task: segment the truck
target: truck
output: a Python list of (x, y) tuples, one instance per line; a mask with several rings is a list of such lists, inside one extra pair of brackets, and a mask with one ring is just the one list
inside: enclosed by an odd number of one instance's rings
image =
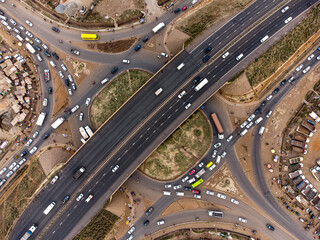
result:
[(314, 126), (311, 124), (307, 122), (303, 121), (301, 125), (307, 129), (308, 130), (314, 133), (315, 131), (316, 133), (316, 129), (315, 126)]
[(313, 187), (313, 185), (312, 184), (308, 184), (301, 192), (305, 197)]
[(33, 46), (29, 43), (26, 43), (26, 46), (29, 52), (33, 54), (37, 51), (32, 47)]
[(315, 177), (317, 181), (320, 181), (320, 167), (318, 166), (314, 166), (316, 167), (310, 168), (310, 171), (314, 177)]
[(295, 171), (300, 169), (303, 168), (303, 163), (299, 163), (297, 164), (291, 164), (289, 167), (289, 168), (291, 171)]
[(289, 161), (290, 164), (295, 164), (299, 163), (303, 161), (303, 157), (293, 157), (295, 158), (290, 158)]
[(45, 112), (41, 112), (37, 120), (36, 125), (41, 126), (42, 126), (46, 116), (46, 113)]
[(290, 173), (289, 172), (289, 177), (292, 179), (297, 177), (302, 174), (302, 171), (301, 170), (297, 170), (297, 171)]
[(302, 134), (308, 137), (312, 137), (313, 136), (313, 132), (310, 131), (302, 126), (298, 126), (296, 130), (297, 132)]
[(80, 127), (79, 130), (84, 140), (87, 140), (89, 137), (87, 133), (83, 127)]
[(65, 118), (61, 117), (59, 118), (51, 125), (53, 129), (57, 129), (65, 120)]
[(208, 215), (214, 217), (223, 217), (223, 212), (222, 211), (208, 210)]
[(305, 143), (300, 141), (295, 140), (291, 140), (291, 145), (294, 146), (301, 148), (307, 148), (308, 146), (309, 145)]
[(44, 78), (46, 82), (50, 81), (50, 70), (48, 69), (44, 69)]
[(93, 132), (89, 126), (85, 126), (85, 129), (89, 136), (90, 138), (93, 134)]
[(317, 190), (314, 188), (313, 188), (308, 192), (310, 193), (306, 194), (306, 198), (310, 201), (317, 195)]
[(214, 124), (216, 128), (218, 133), (218, 137), (219, 139), (223, 139), (224, 137), (224, 131), (222, 127), (222, 125), (221, 125), (216, 113), (212, 113), (214, 114), (211, 114), (211, 117)]
[(296, 186), (300, 184), (304, 179), (305, 181), (305, 176), (303, 175), (298, 176), (297, 178), (293, 179), (293, 184)]
[(206, 171), (204, 167), (203, 169), (201, 169), (196, 175), (195, 174), (196, 178), (200, 178)]
[(208, 82), (208, 81), (206, 78), (202, 80), (194, 89), (196, 91), (198, 91), (202, 89)]
[(308, 143), (310, 142), (310, 139), (306, 137), (299, 134), (298, 136), (298, 134), (294, 136), (293, 139), (296, 140)]
[(302, 181), (298, 186), (297, 184), (297, 188), (300, 192), (301, 191), (309, 184), (308, 180), (306, 180)]
[(307, 149), (297, 147), (293, 146), (292, 147), (292, 151), (306, 155), (307, 153)]
[(81, 175), (85, 172), (85, 168), (83, 167), (82, 167), (78, 169), (77, 172), (74, 173), (73, 177), (75, 180), (79, 179)]
[(28, 230), (21, 238), (20, 240), (27, 240), (33, 233), (37, 228), (37, 225), (35, 224), (33, 224)]
[(320, 122), (320, 118), (315, 112), (311, 112), (310, 114), (309, 112), (309, 116), (314, 119), (317, 123)]
[(161, 29), (165, 27), (165, 23), (163, 22), (160, 23), (152, 29), (153, 33), (155, 34), (161, 30)]
[(46, 215), (48, 215), (51, 210), (53, 209), (56, 204), (55, 202), (52, 202), (44, 211), (43, 213)]

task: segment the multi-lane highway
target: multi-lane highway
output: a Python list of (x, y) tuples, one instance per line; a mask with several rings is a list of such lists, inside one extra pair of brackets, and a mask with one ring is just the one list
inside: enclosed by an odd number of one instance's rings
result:
[[(271, 36), (285, 25), (284, 21), (290, 16), (294, 18), (316, 1), (290, 1), (290, 10), (283, 14), (277, 11), (235, 44), (227, 51), (231, 54), (226, 58), (218, 58), (200, 73), (210, 80), (203, 91), (196, 92), (189, 77), (194, 75), (202, 64), (203, 53), (198, 53), (210, 44), (214, 48), (211, 54), (218, 52), (221, 47), (229, 43), (228, 36), (223, 37), (223, 42), (219, 40), (220, 31), (228, 33), (232, 28), (227, 31), (222, 28), (209, 38), (199, 47), (200, 51), (196, 50), (190, 54), (184, 51), (160, 72), (120, 110), (114, 115), (112, 119), (97, 132), (95, 136), (82, 147), (60, 174), (61, 178), (55, 185), (48, 185), (29, 206), (19, 220), (9, 239), (18, 239), (34, 223), (38, 224), (38, 229), (31, 238), (33, 239), (43, 234), (43, 239), (67, 239), (72, 236), (66, 237), (76, 224), (83, 224), (87, 222), (83, 217), (85, 212), (87, 216), (93, 216), (96, 211), (88, 211), (93, 205), (97, 209), (120, 185), (152, 150), (164, 139), (189, 115), (206, 99), (220, 88), (226, 82), (219, 80), (238, 63), (235, 57), (244, 54), (244, 58), (260, 46), (260, 39), (267, 34)], [(257, 15), (257, 11), (249, 12), (245, 11), (232, 20), (238, 23), (241, 17), (247, 16), (246, 22), (250, 25), (254, 22), (252, 16)], [(82, 201), (78, 202), (73, 199), (81, 192), (86, 196), (90, 194), (95, 195), (89, 204)], [(71, 178), (73, 172), (82, 166), (86, 167), (86, 171), (83, 177), (76, 181)], [(57, 205), (47, 217), (42, 212), (52, 201), (56, 201)], [(66, 194), (72, 195), (71, 199), (64, 207), (61, 202)], [(175, 96), (183, 89), (188, 93), (180, 100)], [(56, 216), (55, 220), (46, 231), (42, 232), (51, 221), (52, 216)], [(161, 87), (163, 91), (158, 97), (153, 92)], [(179, 71), (175, 68), (182, 62), (186, 65)], [(292, 228), (292, 233), (299, 237), (302, 233)], [(117, 164), (121, 167), (113, 174), (111, 170)], [(184, 107), (189, 103), (193, 104), (187, 111)], [(234, 30), (240, 28), (234, 23), (227, 23), (233, 25)], [(279, 221), (279, 216), (274, 213), (275, 221)], [(104, 165), (100, 165), (105, 159), (107, 160)], [(266, 210), (271, 207), (265, 205)], [(288, 222), (282, 226), (288, 226)]]

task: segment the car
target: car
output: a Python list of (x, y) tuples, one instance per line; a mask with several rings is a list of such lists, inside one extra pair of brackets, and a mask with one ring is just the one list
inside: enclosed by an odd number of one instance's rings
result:
[(52, 55), (56, 58), (54, 59), (59, 60), (59, 56), (56, 54), (58, 53), (52, 52)]
[(311, 67), (309, 66), (303, 70), (304, 75), (305, 74), (309, 71)]
[(226, 199), (226, 195), (219, 193), (217, 193), (217, 197), (222, 199)]
[(135, 47), (135, 51), (137, 51), (141, 49), (141, 45), (140, 44)]
[(133, 226), (128, 230), (128, 234), (132, 234), (135, 230), (135, 227)]
[(250, 122), (251, 121), (255, 118), (255, 114), (252, 114), (247, 120)]
[(188, 8), (187, 4), (186, 6), (182, 8), (182, 11), (184, 11), (188, 9)]
[(201, 199), (201, 195), (197, 194), (195, 194), (194, 197), (200, 199)]
[(294, 84), (294, 77), (292, 75), (288, 80), (288, 82)]
[(9, 170), (12, 170), (17, 164), (14, 162), (9, 166)]
[(89, 106), (91, 99), (92, 98), (87, 98), (85, 104), (85, 106)]
[(61, 79), (64, 79), (64, 73), (63, 75), (62, 71), (60, 71), (58, 72)]
[(181, 188), (183, 186), (179, 185), (176, 185), (172, 187), (174, 188), (172, 189), (176, 190)]
[(40, 54), (36, 54), (37, 59), (41, 62), (43, 60)]
[(266, 118), (269, 118), (271, 116), (272, 112), (272, 110), (271, 110), (266, 114)]
[(0, 175), (4, 174), (7, 170), (7, 168), (5, 167), (0, 171)]
[(251, 126), (252, 128), (252, 126), (254, 123), (255, 122), (250, 122), (246, 127), (248, 130)]
[(26, 35), (31, 38), (33, 37), (33, 34), (28, 31), (26, 31)]
[(79, 121), (83, 121), (83, 119), (84, 113), (82, 112), (80, 112), (79, 117)]
[(91, 194), (86, 198), (85, 202), (88, 203), (90, 202), (93, 197), (93, 195)]
[(143, 42), (147, 42), (149, 40), (149, 36), (146, 36), (143, 38)]
[(192, 169), (189, 173), (190, 176), (194, 174), (196, 171), (196, 169)]
[(71, 75), (68, 75), (68, 78), (71, 83), (74, 82), (74, 81)]
[(112, 171), (113, 173), (117, 171), (119, 169), (119, 165), (115, 165), (112, 169)]
[(266, 224), (266, 226), (269, 230), (274, 231), (274, 227), (272, 225), (268, 224)]
[(0, 11), (0, 15), (4, 15), (4, 13), (1, 9)]
[(48, 133), (46, 133), (43, 138), (46, 139), (51, 135)]
[(171, 184), (167, 184), (166, 183), (165, 188), (171, 188), (173, 186)]
[(34, 45), (34, 47), (37, 51), (41, 51), (41, 49), (38, 45)]
[(15, 26), (17, 23), (12, 19), (8, 20)]
[(289, 18), (288, 17), (285, 21), (284, 20), (285, 24), (289, 23), (292, 19), (291, 15)]
[(178, 96), (178, 98), (180, 98), (181, 99), (185, 94), (186, 96), (186, 91), (182, 91)]
[(31, 21), (27, 20), (26, 19), (26, 23), (31, 27), (33, 26), (33, 23)]
[(240, 125), (240, 128), (243, 128), (249, 123), (246, 121), (244, 122)]
[(71, 97), (73, 94), (72, 89), (68, 89), (68, 93)]
[(131, 235), (126, 239), (128, 240), (132, 240), (134, 236), (132, 235)]
[(44, 49), (48, 50), (49, 49), (47, 45), (43, 43), (42, 46)]
[(212, 48), (213, 47), (209, 46), (205, 49), (204, 50), (205, 55), (206, 54), (210, 52), (212, 49)]
[(285, 78), (280, 84), (280, 86), (284, 86), (286, 84), (287, 80)]
[(315, 217), (314, 213), (313, 215), (312, 213), (310, 216), (310, 219), (314, 219)]
[(260, 106), (261, 107), (265, 106), (267, 102), (265, 101), (263, 101)]
[(50, 28), (55, 32), (59, 33), (60, 31), (58, 28), (54, 27)]
[(186, 110), (190, 108), (191, 107), (191, 103), (188, 103), (185, 107)]
[(0, 186), (2, 186), (6, 181), (6, 179), (2, 179), (0, 182)]
[(193, 189), (192, 192), (194, 194), (200, 194), (200, 190), (197, 190)]
[(238, 219), (240, 222), (247, 223), (247, 219), (243, 218), (244, 217), (239, 217)]
[[(26, 162), (26, 158), (23, 158), (23, 159), (19, 161), (19, 165), (21, 166)], [(1, 175), (1, 171), (0, 173)]]
[(203, 58), (203, 62), (207, 62), (211, 57), (208, 55)]
[(225, 157), (227, 153), (225, 151), (221, 154), (221, 158), (224, 158)]
[(19, 25), (18, 28), (23, 31), (25, 31), (25, 28), (21, 25)]
[(201, 78), (199, 77), (201, 76), (197, 76), (193, 81), (193, 84), (195, 84), (199, 82)]
[(318, 55), (316, 59), (319, 61), (320, 59), (320, 55)]
[(27, 142), (26, 145), (27, 147), (30, 146), (33, 140), (33, 139), (30, 138)]
[(63, 204), (67, 202), (70, 198), (70, 196), (68, 195), (66, 195), (63, 200), (62, 202)]
[[(23, 156), (27, 155), (28, 151), (26, 150), (25, 150), (20, 154), (21, 157), (25, 157)], [(11, 170), (11, 169), (10, 168), (10, 170)]]
[(43, 43), (42, 42), (40, 39), (36, 38), (35, 37), (35, 41), (39, 44)]
[(187, 186), (185, 186), (184, 189), (186, 191), (192, 191), (192, 188)]
[(237, 205), (239, 205), (239, 201), (235, 199), (231, 199), (231, 202)]
[(12, 176), (13, 172), (14, 171), (9, 171), (6, 176), (8, 178), (10, 178)]
[(20, 165), (18, 164), (13, 168), (13, 172), (16, 172), (20, 167)]
[(213, 166), (209, 167), (209, 171), (211, 171), (217, 166), (214, 164), (211, 165)]
[(177, 13), (181, 11), (181, 9), (180, 8), (176, 8), (174, 11), (174, 13)]
[(314, 54), (312, 54), (306, 59), (309, 61), (314, 58)]
[(36, 138), (38, 136), (39, 132), (37, 131), (33, 134), (33, 138)]
[(65, 65), (63, 64), (61, 64), (61, 68), (65, 71), (67, 71), (67, 69)]
[(295, 214), (298, 216), (300, 216), (300, 213), (296, 211)]
[(192, 178), (187, 181), (188, 183), (189, 184), (193, 184), (191, 183), (195, 182), (196, 179), (194, 177)]
[(112, 74), (116, 73), (118, 69), (118, 67), (114, 67), (111, 71)]
[(189, 178), (189, 176), (185, 176), (187, 177), (182, 178), (182, 182), (186, 182)]
[(221, 143), (216, 143), (214, 146), (214, 148), (219, 148), (221, 145)]
[(256, 115), (261, 112), (261, 107), (259, 107), (254, 111), (254, 115), (255, 113)]
[(214, 150), (212, 154), (212, 158), (215, 158), (217, 154), (217, 150)]
[(302, 69), (303, 65), (304, 64), (300, 64), (296, 69), (297, 73), (298, 72)]
[(231, 53), (227, 52), (223, 54), (222, 57), (222, 58), (226, 59), (225, 58)]
[(71, 53), (75, 54), (75, 55), (79, 56), (80, 54), (79, 50), (75, 49), (71, 49), (71, 51), (70, 49)]
[(84, 194), (82, 193), (80, 193), (76, 199), (76, 201), (79, 201), (83, 198)]
[(309, 208), (308, 208), (305, 210), (307, 214), (311, 214), (312, 212), (313, 211)]
[(73, 90), (75, 90), (73, 91), (77, 90), (76, 84), (74, 83), (71, 84)]
[(149, 220), (147, 220), (142, 224), (145, 226), (147, 226), (149, 224)]
[(283, 13), (285, 13), (289, 8), (289, 6), (284, 7), (281, 11)]
[(51, 181), (51, 184), (55, 184), (55, 183), (59, 178), (59, 176), (57, 174), (56, 177), (55, 175)]
[(42, 52), (48, 57), (51, 57), (51, 54), (49, 52), (45, 51)]
[(199, 169), (200, 168), (204, 165), (204, 162), (200, 162), (198, 165)]
[(227, 139), (227, 142), (230, 142), (232, 140), (233, 136), (234, 135), (230, 135)]
[(206, 193), (208, 195), (209, 195), (213, 196), (214, 194), (214, 192), (212, 191), (207, 190)]
[(168, 54), (164, 53), (166, 52), (162, 52), (161, 51), (160, 56), (162, 56), (166, 58), (168, 58)]
[(65, 78), (65, 85), (68, 86), (70, 85), (69, 80), (68, 78)]
[(129, 64), (130, 62), (130, 60), (124, 59), (121, 61), (126, 64)]
[(13, 31), (17, 33), (18, 34), (20, 34), (20, 32), (17, 28), (13, 28)]
[(154, 208), (152, 207), (151, 207), (144, 213), (148, 216), (153, 212)]

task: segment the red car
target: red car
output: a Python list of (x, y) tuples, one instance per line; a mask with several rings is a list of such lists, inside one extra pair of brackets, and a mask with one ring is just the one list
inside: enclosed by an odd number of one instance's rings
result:
[(188, 9), (188, 6), (186, 6), (182, 8), (182, 11), (184, 11)]
[(191, 175), (195, 173), (196, 171), (197, 170), (193, 169), (189, 172), (189, 175)]
[(200, 191), (198, 190), (194, 190), (196, 189), (192, 190), (192, 193), (195, 194), (200, 194)]

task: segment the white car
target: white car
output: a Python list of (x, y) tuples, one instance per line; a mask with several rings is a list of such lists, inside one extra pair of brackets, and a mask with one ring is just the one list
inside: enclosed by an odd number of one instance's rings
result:
[(166, 53), (162, 52), (161, 51), (160, 55), (166, 58), (168, 58), (168, 55)]
[(207, 190), (206, 193), (206, 194), (211, 195), (212, 195), (213, 197), (214, 193), (215, 192)]
[(43, 60), (40, 54), (38, 54), (40, 53), (36, 54), (37, 59), (41, 62)]
[(12, 170), (17, 164), (14, 162), (9, 166), (9, 170)]
[(197, 194), (195, 194), (194, 197), (200, 199), (201, 199), (201, 195)]
[(195, 182), (196, 179), (194, 177), (192, 178), (187, 181), (188, 183), (189, 184), (193, 184), (191, 183)]
[(225, 157), (227, 153), (225, 152), (224, 151), (221, 155), (221, 158), (224, 158)]
[(67, 69), (65, 65), (63, 64), (61, 64), (61, 68), (65, 71), (67, 71)]
[(74, 82), (74, 81), (71, 75), (68, 75), (68, 78), (71, 83)]
[(30, 146), (33, 140), (31, 139), (29, 139), (26, 144), (27, 147)]
[(13, 172), (14, 171), (11, 171), (7, 173), (6, 177), (9, 178), (12, 176)]
[(128, 234), (132, 234), (135, 230), (135, 227), (133, 226), (128, 230)]
[(181, 99), (185, 94), (186, 96), (186, 91), (182, 91), (178, 96), (178, 98), (180, 98)]
[(186, 182), (189, 178), (189, 176), (185, 176), (187, 177), (182, 178), (182, 182)]
[(26, 35), (31, 38), (33, 37), (33, 34), (28, 31), (26, 31)]
[(13, 168), (13, 172), (16, 172), (20, 167), (20, 165), (18, 164)]
[(34, 154), (37, 150), (38, 149), (35, 145), (29, 152), (31, 153), (29, 154)]
[(221, 145), (221, 143), (216, 143), (214, 146), (214, 148), (219, 148)]
[(9, 20), (15, 27), (16, 23), (13, 19), (12, 19)]
[(26, 162), (26, 158), (23, 158), (19, 163), (20, 167), (21, 166)]
[(272, 110), (271, 110), (267, 113), (266, 118), (269, 118), (271, 115), (272, 114)]
[(62, 71), (60, 71), (58, 72), (61, 79), (64, 79), (64, 73), (63, 75)]
[(182, 186), (181, 185), (177, 185), (172, 187), (174, 188), (172, 189), (176, 190), (181, 188)]
[(119, 169), (119, 165), (115, 165), (112, 169), (112, 171), (113, 173), (117, 171)]
[(316, 59), (319, 61), (320, 59), (320, 54), (319, 57), (318, 55)]
[(43, 106), (47, 106), (48, 100), (47, 98), (44, 98), (43, 102)]
[(223, 54), (222, 57), (222, 58), (226, 58), (229, 54), (229, 52), (227, 52)]
[(79, 105), (75, 105), (71, 110), (72, 113), (76, 112), (80, 107)]
[(91, 194), (86, 198), (85, 202), (88, 203), (90, 202), (93, 197), (93, 195)]
[(20, 34), (20, 31), (18, 29), (14, 28), (13, 27), (13, 31), (17, 33), (18, 34)]
[(47, 45), (43, 43), (42, 46), (44, 49), (48, 50), (49, 49)]
[(188, 103), (185, 107), (186, 110), (190, 108), (191, 107), (191, 103)]
[(232, 140), (233, 136), (234, 135), (230, 135), (227, 139), (227, 142), (230, 142)]
[(43, 43), (42, 42), (40, 39), (36, 38), (35, 37), (35, 41), (39, 44)]
[(282, 13), (286, 12), (289, 8), (289, 6), (284, 7), (281, 11)]
[(288, 17), (285, 21), (284, 20), (285, 24), (289, 23), (292, 19), (291, 15), (289, 18)]
[(85, 104), (85, 106), (89, 106), (91, 99), (92, 98), (87, 98)]
[(255, 118), (255, 114), (252, 114), (247, 120), (250, 122), (251, 121)]
[(25, 28), (23, 26), (19, 25), (18, 28), (23, 31), (25, 31)]
[(82, 192), (76, 199), (76, 201), (79, 201), (83, 198), (84, 194)]
[(132, 240), (133, 239), (133, 235), (131, 235), (126, 239), (128, 240)]
[(239, 201), (235, 199), (231, 199), (231, 202), (237, 205), (239, 205)]
[(212, 154), (212, 158), (215, 158), (217, 154), (217, 150), (214, 150)]
[(73, 93), (71, 89), (68, 89), (68, 93), (71, 97), (73, 94)]
[(314, 54), (311, 54), (307, 59), (309, 62), (314, 56)]
[(5, 168), (4, 168), (0, 171), (0, 175), (4, 174), (7, 170), (6, 166)]
[(244, 222), (242, 223), (247, 223), (247, 219), (240, 217), (239, 216), (239, 221)]
[(249, 123), (246, 121), (242, 123), (240, 127), (241, 128), (243, 128)]
[(296, 69), (297, 72), (301, 70), (303, 66), (303, 64), (300, 64)]
[(33, 23), (31, 21), (27, 20), (26, 19), (26, 23), (31, 27), (33, 26)]
[(272, 100), (270, 99), (274, 96), (272, 94), (270, 95), (266, 98), (267, 101)]
[(212, 171), (216, 166), (214, 163), (213, 165), (209, 167), (209, 171)]
[(157, 225), (162, 225), (166, 222), (163, 220), (159, 220), (158, 222), (157, 220)]
[(310, 66), (309, 66), (303, 70), (304, 75), (305, 74), (310, 70)]
[(202, 162), (198, 164), (198, 167), (201, 168), (204, 164), (204, 162)]
[(130, 62), (130, 60), (124, 59), (121, 61), (126, 64), (129, 64)]
[(198, 1), (199, 0), (192, 0), (192, 4), (196, 4)]
[(252, 126), (254, 123), (255, 122), (250, 122), (246, 127), (248, 130), (251, 126), (252, 128)]
[(33, 138), (36, 138), (38, 136), (39, 132), (37, 131), (33, 134)]
[(171, 184), (167, 184), (166, 183), (165, 188), (171, 188), (173, 186)]
[(1, 186), (6, 182), (6, 179), (2, 179), (0, 183), (0, 187)]
[(217, 197), (222, 199), (226, 199), (226, 195), (220, 194), (222, 193), (217, 193)]
[(80, 112), (79, 116), (79, 120), (82, 121), (83, 121), (83, 119), (84, 113), (82, 112)]
[(54, 184), (59, 178), (57, 175), (55, 176), (54, 177), (51, 181), (51, 184)]

